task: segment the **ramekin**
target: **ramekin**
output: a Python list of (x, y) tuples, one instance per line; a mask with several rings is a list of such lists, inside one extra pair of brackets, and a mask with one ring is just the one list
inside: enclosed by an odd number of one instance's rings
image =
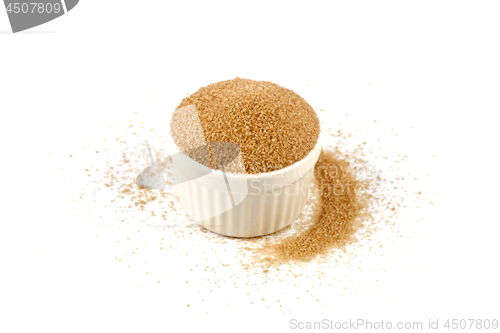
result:
[[(247, 175), (226, 174), (220, 171), (210, 169), (186, 157), (181, 161), (182, 167), (177, 166), (180, 171), (186, 170), (191, 176), (198, 171), (202, 177), (176, 185), (178, 196), (184, 209), (189, 216), (202, 227), (219, 234), (235, 237), (255, 237), (269, 234), (284, 228), (292, 223), (300, 214), (307, 202), (310, 184), (314, 173), (314, 167), (319, 157), (323, 145), (318, 137), (318, 142), (306, 157), (292, 165), (280, 170), (266, 173)], [(230, 184), (230, 191), (233, 200), (228, 200), (228, 184)], [(225, 183), (220, 181), (225, 179)]]

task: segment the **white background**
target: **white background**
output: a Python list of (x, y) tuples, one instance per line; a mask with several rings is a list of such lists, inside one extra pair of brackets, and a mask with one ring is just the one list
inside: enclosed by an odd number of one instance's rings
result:
[[(0, 330), (4, 332), (147, 331), (287, 331), (291, 320), (310, 321), (367, 318), (380, 321), (433, 320), (499, 318), (499, 280), (498, 147), (498, 115), (500, 108), (500, 3), (493, 1), (430, 1), (302, 2), (241, 2), (83, 1), (65, 16), (25, 32), (11, 35), (7, 14), (0, 9), (0, 91), (2, 170), (0, 253)], [(229, 284), (211, 294), (212, 285), (201, 286), (204, 270), (190, 271), (196, 263), (219, 262), (216, 254), (197, 256), (194, 248), (207, 242), (205, 238), (186, 237), (175, 241), (175, 250), (160, 253), (153, 245), (141, 254), (151, 266), (128, 269), (114, 258), (121, 250), (110, 228), (96, 240), (95, 223), (86, 214), (75, 214), (86, 209), (69, 194), (83, 189), (84, 164), (106, 156), (84, 155), (102, 140), (115, 138), (107, 129), (115, 123), (127, 123), (136, 111), (151, 119), (203, 85), (236, 77), (273, 81), (300, 93), (316, 110), (323, 109), (322, 121), (347, 133), (356, 133), (376, 148), (380, 138), (387, 155), (398, 153), (410, 156), (410, 169), (420, 179), (411, 189), (421, 191), (428, 199), (419, 210), (398, 215), (404, 241), (389, 243), (381, 256), (364, 256), (358, 265), (328, 269), (324, 283), (314, 291), (320, 302), (308, 296), (309, 281), (303, 278), (300, 289), (290, 275), (264, 284), (261, 276), (245, 277), (261, 287), (243, 285), (234, 290), (231, 268), (219, 272)], [(137, 222), (145, 243), (154, 239), (156, 231)], [(195, 252), (188, 260), (177, 255), (182, 250)], [(315, 279), (313, 264), (304, 271)], [(285, 305), (281, 308), (275, 304), (280, 297)]]

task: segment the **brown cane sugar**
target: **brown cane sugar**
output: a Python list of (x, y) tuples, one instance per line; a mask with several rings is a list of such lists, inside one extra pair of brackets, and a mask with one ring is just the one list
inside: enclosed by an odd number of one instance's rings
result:
[[(307, 306), (325, 297), (335, 301), (346, 297), (344, 289), (356, 291), (362, 282), (375, 282), (389, 270), (396, 267), (399, 272), (407, 254), (401, 248), (408, 237), (418, 236), (425, 231), (421, 223), (400, 214), (423, 208), (425, 194), (408, 156), (392, 155), (364, 121), (360, 127), (371, 131), (367, 140), (347, 125), (332, 123), (329, 131), (327, 122), (322, 128), (322, 141), (325, 149), (315, 169), (314, 186), (310, 189), (307, 207), (292, 225), (273, 234), (251, 239), (237, 239), (216, 234), (200, 228), (185, 214), (173, 188), (158, 190), (141, 189), (134, 181), (140, 172), (151, 164), (148, 147), (152, 148), (155, 161), (165, 160), (169, 152), (164, 146), (147, 140), (145, 133), (154, 132), (148, 113), (134, 112), (127, 121), (110, 127), (117, 135), (102, 141), (95, 140), (88, 149), (73, 150), (70, 160), (82, 174), (82, 189), (69, 197), (79, 204), (75, 208), (76, 215), (95, 229), (92, 241), (112, 245), (115, 260), (132, 274), (138, 272), (143, 275), (137, 287), (158, 286), (171, 276), (171, 265), (150, 265), (157, 261), (183, 264), (182, 272), (195, 292), (188, 293), (185, 304), (190, 304), (190, 309), (219, 306), (225, 297), (234, 299), (235, 293), (250, 304), (281, 304), (291, 306), (292, 302)], [(166, 141), (167, 128), (162, 126), (158, 134), (158, 142)], [(369, 186), (368, 195), (364, 191), (348, 192), (357, 189), (354, 184)], [(346, 192), (342, 192), (339, 186), (328, 191), (328, 184), (344, 184)], [(419, 273), (415, 267), (407, 265), (408, 273)], [(373, 260), (388, 255), (392, 259), (385, 261)], [(250, 293), (242, 292), (242, 285), (248, 286)], [(300, 297), (287, 297), (302, 292)], [(402, 246), (395, 251), (392, 245)], [(358, 270), (368, 274), (357, 275)]]
[[(233, 80), (219, 82), (202, 88), (182, 101), (177, 110), (183, 110), (172, 119), (172, 135), (177, 143), (187, 151), (197, 145), (202, 145), (204, 140), (212, 146), (212, 143), (229, 142), (239, 145), (247, 173), (259, 173), (277, 170), (297, 162), (308, 154), (317, 142), (319, 134), (319, 122), (315, 111), (299, 96), (292, 91), (270, 82), (255, 81), (237, 78)], [(343, 248), (352, 241), (357, 230), (361, 227), (365, 205), (365, 198), (357, 193), (363, 185), (350, 170), (350, 163), (329, 150), (323, 150), (315, 168), (315, 184), (318, 188), (316, 192), (320, 198), (316, 216), (307, 228), (302, 228), (290, 236), (265, 242), (259, 252), (267, 260), (273, 260), (277, 263), (291, 261), (309, 261), (319, 256), (327, 254), (332, 248)], [(188, 121), (198, 112), (199, 124), (191, 125), (197, 121)], [(195, 127), (194, 134), (185, 132), (190, 127)], [(198, 141), (196, 145), (186, 143), (187, 140)], [(214, 167), (214, 158), (212, 154), (212, 167)]]
[(248, 174), (255, 174), (274, 171), (284, 168), (301, 160), (313, 149), (319, 137), (320, 127), (318, 116), (311, 106), (301, 97), (291, 90), (270, 82), (236, 78), (232, 80), (218, 82), (201, 88), (196, 92), (182, 100), (178, 108), (195, 105), (207, 144), (211, 142), (227, 142), (237, 144), (241, 150), (245, 168)]

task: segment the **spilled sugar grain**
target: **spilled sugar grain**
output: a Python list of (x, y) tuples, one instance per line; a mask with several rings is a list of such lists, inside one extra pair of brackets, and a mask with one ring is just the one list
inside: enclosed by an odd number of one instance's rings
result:
[[(313, 206), (315, 214), (306, 219), (302, 217), (298, 219), (299, 223), (297, 231), (309, 230), (307, 235), (330, 233), (329, 228), (337, 228), (333, 221), (344, 216), (353, 217), (340, 224), (341, 228), (332, 233), (335, 242), (315, 245), (310, 248), (304, 247), (296, 252), (286, 249), (285, 244), (292, 244), (290, 239), (285, 242), (279, 242), (278, 246), (273, 250), (275, 254), (281, 252), (280, 257), (298, 260), (309, 260), (316, 255), (324, 253), (328, 246), (339, 247), (348, 244), (348, 240), (355, 230), (363, 225), (360, 221), (361, 217), (367, 218), (370, 216), (363, 213), (363, 208), (367, 207), (368, 193), (360, 194), (356, 189), (360, 184), (364, 190), (369, 181), (358, 181), (353, 174), (351, 165), (347, 159), (348, 154), (333, 150), (330, 146), (330, 150), (323, 150), (315, 170), (315, 179), (311, 187), (309, 205)], [(166, 203), (168, 208), (164, 210), (162, 216), (166, 221), (169, 208), (176, 211), (181, 210), (175, 193), (172, 189), (162, 190), (153, 190), (141, 189), (135, 185), (134, 179), (142, 168), (130, 163), (130, 160), (143, 160), (143, 167), (148, 165), (147, 144), (143, 142), (137, 142), (136, 146), (129, 145), (127, 141), (121, 140), (120, 143), (127, 152), (122, 155), (122, 159), (109, 164), (109, 168), (104, 174), (103, 183), (117, 194), (111, 202), (123, 212), (127, 212), (134, 207), (143, 212), (147, 204), (159, 199), (161, 204)], [(302, 237), (303, 244), (313, 245), (312, 238), (297, 234), (292, 238), (296, 240)], [(157, 160), (166, 157), (166, 152), (161, 148), (156, 150)], [(312, 226), (311, 221), (318, 220), (321, 215), (322, 223), (317, 225), (311, 230), (304, 228)], [(288, 228), (272, 235), (278, 236), (292, 228)], [(205, 233), (213, 234), (206, 229), (200, 229)], [(305, 258), (300, 258), (299, 252), (305, 254)], [(358, 164), (363, 159), (356, 158)], [(346, 191), (338, 191), (338, 186)], [(260, 240), (260, 237), (252, 240)], [(325, 145), (329, 141), (325, 140)], [(235, 239), (230, 237), (226, 239)]]
[[(162, 256), (189, 255), (178, 247), (194, 243), (187, 241), (195, 238), (194, 244), (203, 245), (207, 252), (191, 245), (189, 252), (207, 257), (198, 265), (193, 265), (190, 270), (194, 276), (185, 271), (186, 279), (194, 280), (201, 275), (201, 289), (212, 285), (217, 288), (237, 288), (242, 284), (252, 286), (254, 291), (248, 297), (254, 300), (260, 293), (267, 293), (266, 284), (273, 283), (285, 284), (293, 291), (307, 281), (313, 285), (313, 289), (320, 288), (329, 271), (337, 266), (353, 267), (361, 264), (356, 257), (360, 252), (356, 240), (361, 240), (364, 246), (377, 243), (376, 231), (380, 228), (397, 228), (397, 212), (404, 204), (400, 191), (405, 191), (399, 183), (403, 177), (398, 177), (390, 180), (379, 177), (381, 170), (376, 170), (365, 158), (373, 161), (373, 157), (366, 157), (367, 151), (362, 143), (353, 147), (348, 144), (357, 141), (352, 136), (326, 129), (323, 141), (329, 153), (322, 156), (321, 164), (340, 172), (336, 177), (330, 172), (323, 175), (316, 170), (315, 186), (311, 186), (309, 201), (303, 213), (291, 226), (274, 234), (254, 239), (236, 239), (215, 234), (199, 228), (189, 220), (180, 207), (174, 191), (169, 189), (149, 191), (138, 189), (133, 180), (149, 163), (145, 141), (135, 132), (125, 140), (116, 139), (118, 146), (113, 149), (98, 149), (106, 159), (107, 171), (100, 167), (93, 177), (99, 176), (98, 184), (105, 185), (113, 197), (105, 204), (102, 212), (109, 210), (115, 212), (107, 218), (102, 216), (97, 220), (98, 235), (109, 235), (117, 250), (116, 261), (133, 269), (144, 269), (148, 278), (155, 279), (169, 273), (150, 269), (144, 261), (144, 254), (152, 247)], [(325, 183), (338, 181), (343, 184), (349, 181), (367, 185), (366, 191), (360, 191), (359, 206), (346, 205), (353, 198), (329, 199), (321, 189), (321, 180)], [(328, 210), (323, 210), (325, 198), (327, 203), (342, 199), (347, 209), (335, 212), (340, 217), (357, 214), (352, 225), (345, 224), (334, 237), (324, 239), (323, 231), (328, 230)], [(170, 222), (174, 220), (183, 221), (192, 228), (179, 229), (170, 227), (145, 229), (139, 225), (158, 224), (158, 220)], [(317, 273), (305, 273), (296, 269), (306, 264), (319, 265)], [(163, 208), (158, 214), (147, 209), (155, 202)], [(231, 276), (222, 280), (218, 279), (221, 270), (230, 270)], [(154, 147), (157, 159), (165, 157), (165, 152), (159, 147)], [(328, 242), (327, 245), (315, 245), (310, 235)], [(234, 249), (234, 245), (238, 249), (233, 255), (233, 259), (224, 254), (225, 249)], [(283, 279), (286, 275), (295, 278), (285, 283)], [(394, 164), (405, 159), (398, 157)], [(389, 190), (384, 193), (382, 184)], [(324, 300), (319, 294), (318, 299)]]

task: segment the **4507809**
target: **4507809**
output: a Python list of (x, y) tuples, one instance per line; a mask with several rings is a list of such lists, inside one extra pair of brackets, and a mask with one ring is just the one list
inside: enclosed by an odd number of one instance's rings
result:
[(8, 13), (16, 13), (14, 14), (23, 13), (25, 14), (30, 13), (37, 13), (41, 14), (46, 13), (60, 13), (63, 9), (60, 3), (29, 3), (26, 2), (22, 3), (9, 3), (6, 9)]

